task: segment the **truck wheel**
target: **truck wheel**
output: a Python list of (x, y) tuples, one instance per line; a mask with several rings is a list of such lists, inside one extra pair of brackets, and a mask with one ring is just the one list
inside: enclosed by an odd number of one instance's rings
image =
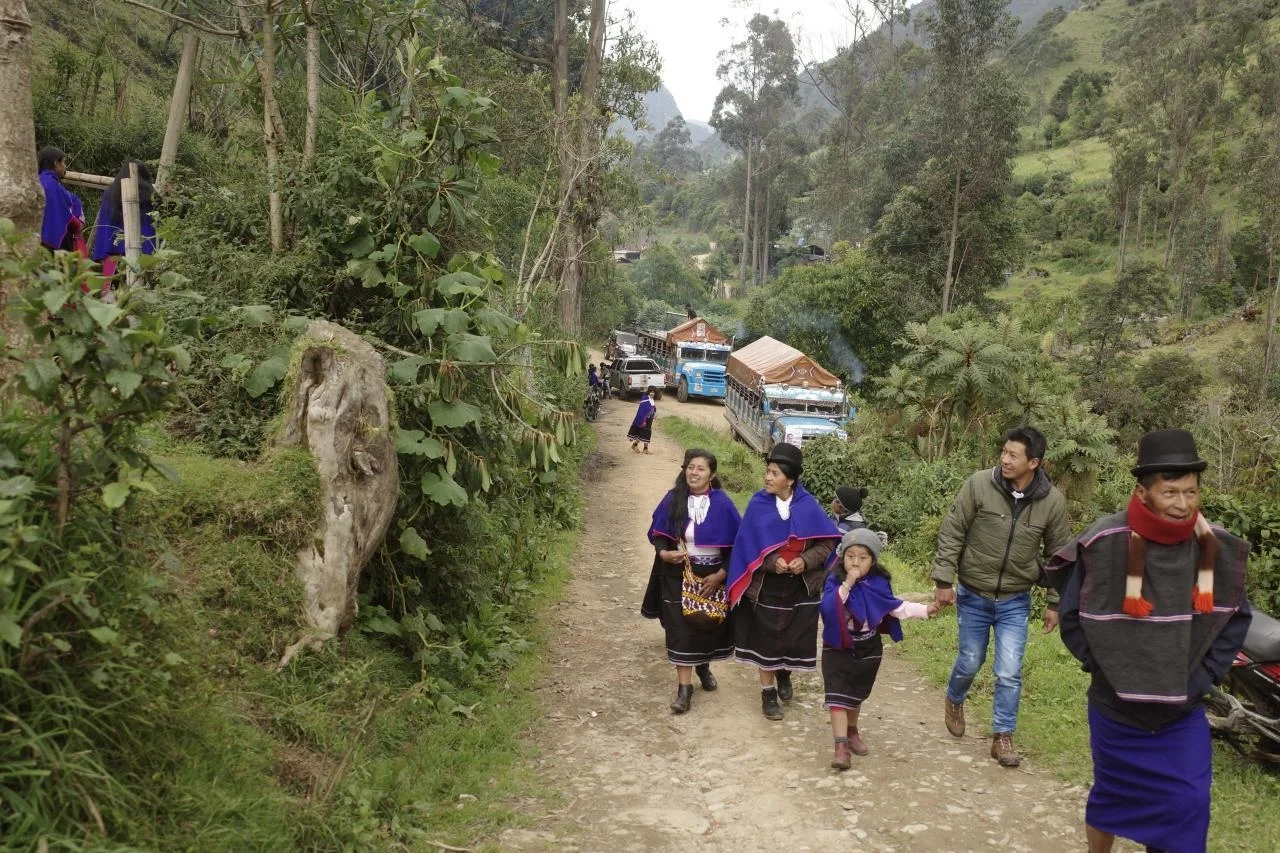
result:
[(656, 399), (661, 400), (664, 395), (664, 388), (657, 386), (653, 386), (656, 391)]
[(687, 380), (683, 376), (678, 383), (677, 392), (677, 400), (682, 403), (688, 402), (689, 398)]

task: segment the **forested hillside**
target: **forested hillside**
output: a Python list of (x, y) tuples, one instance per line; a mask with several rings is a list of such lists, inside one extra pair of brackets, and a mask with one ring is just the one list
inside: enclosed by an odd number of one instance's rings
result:
[[(539, 706), (529, 690), (543, 675), (538, 604), (556, 596), (583, 516), (579, 476), (591, 476), (593, 432), (581, 419), (586, 352), (614, 328), (661, 328), (687, 304), (742, 343), (767, 334), (801, 349), (847, 381), (856, 410), (847, 441), (822, 440), (804, 450), (817, 484), (868, 484), (867, 513), (890, 534), (893, 559), (924, 583), (941, 519), (964, 477), (990, 462), (1002, 430), (1029, 421), (1049, 437), (1047, 465), (1078, 527), (1128, 500), (1135, 439), (1153, 427), (1189, 427), (1207, 460), (1205, 512), (1252, 543), (1249, 591), (1258, 606), (1280, 612), (1280, 0), (930, 0), (926, 9), (873, 0), (856, 23), (860, 38), (809, 70), (784, 19), (736, 9), (726, 32), (710, 139), (698, 139), (662, 86), (658, 47), (597, 0), (511, 0), (507, 2), (0, 0), (0, 35), (17, 59), (0, 65), (0, 284), (7, 299), (0, 474), (0, 836), (16, 849), (427, 849), (494, 840), (538, 781), (521, 768)], [(135, 159), (152, 174), (159, 247), (110, 284), (99, 261), (33, 246), (43, 212), (31, 156), (44, 145), (62, 149), (69, 170), (111, 178)], [(376, 445), (395, 460), (399, 501), (369, 560), (336, 585), (346, 604), (334, 631), (319, 630), (304, 606), (316, 592), (299, 567), (324, 552), (334, 484), (377, 474)], [(372, 350), (387, 382), (387, 420), (347, 413), (339, 466), (300, 449), (296, 415), (348, 348), (321, 340), (322, 322), (344, 327)], [(185, 55), (192, 73), (189, 105), (170, 112)], [(92, 224), (102, 191), (75, 185)], [(639, 249), (636, 263), (615, 264), (613, 248)]]

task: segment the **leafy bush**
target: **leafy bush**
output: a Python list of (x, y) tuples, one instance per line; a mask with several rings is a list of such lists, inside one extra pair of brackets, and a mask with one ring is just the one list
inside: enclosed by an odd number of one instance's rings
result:
[(1, 219), (0, 291), (15, 294), (10, 317), (24, 326), (28, 339), (6, 340), (6, 358), (16, 366), (0, 390), (7, 404), (0, 418), (0, 703), (8, 720), (0, 735), (0, 837), (25, 850), (53, 840), (83, 841), (87, 827), (103, 834), (137, 796), (119, 770), (151, 729), (169, 669), (181, 661), (162, 645), (149, 641), (161, 611), (154, 584), (123, 541), (127, 522), (118, 512), (135, 492), (154, 489), (143, 477), (154, 466), (138, 431), (173, 404), (174, 372), (188, 365), (186, 353), (171, 341), (163, 318), (144, 311), (148, 295), (139, 289), (120, 291), (116, 305), (99, 300), (102, 278), (76, 254), (16, 256), (18, 241), (11, 222)]
[(804, 468), (803, 481), (806, 487), (824, 507), (828, 506), (835, 495), (836, 488), (841, 485), (863, 485), (865, 478), (858, 468), (857, 455), (852, 444), (833, 435), (827, 435), (808, 441), (804, 445)]
[(1280, 614), (1280, 502), (1273, 498), (1205, 492), (1204, 511), (1207, 516), (1251, 544), (1247, 582), (1248, 593), (1252, 602), (1261, 609), (1273, 615)]

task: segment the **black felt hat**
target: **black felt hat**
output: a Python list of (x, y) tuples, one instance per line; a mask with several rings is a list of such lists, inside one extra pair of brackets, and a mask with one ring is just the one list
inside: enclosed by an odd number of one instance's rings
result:
[(1138, 464), (1130, 470), (1134, 476), (1139, 477), (1152, 473), (1173, 472), (1201, 472), (1207, 468), (1207, 462), (1199, 458), (1194, 438), (1190, 432), (1180, 429), (1163, 429), (1147, 433), (1140, 438), (1138, 444)]
[(856, 487), (848, 485), (842, 485), (837, 487), (835, 491), (836, 497), (842, 506), (849, 512), (856, 512), (860, 511), (862, 502), (868, 493), (866, 487)]
[(775, 444), (765, 459), (766, 463), (772, 462), (777, 464), (790, 479), (798, 479), (803, 469), (801, 449), (786, 442)]

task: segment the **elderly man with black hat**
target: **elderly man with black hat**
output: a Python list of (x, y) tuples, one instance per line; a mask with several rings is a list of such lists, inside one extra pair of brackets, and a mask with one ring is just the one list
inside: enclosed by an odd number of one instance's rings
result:
[(790, 676), (792, 670), (812, 671), (816, 669), (819, 608), (826, 569), (841, 535), (815, 498), (798, 482), (803, 469), (800, 447), (780, 442), (767, 454), (763, 488), (751, 497), (733, 543), (726, 582), (730, 606), (735, 608), (735, 659), (758, 667), (763, 715), (772, 721), (784, 718), (778, 700), (789, 701), (794, 694)]
[(1126, 510), (1103, 518), (1052, 556), (1048, 569), (1050, 580), (1061, 589), (1060, 620), (1063, 641), (1091, 675), (1087, 706), (1095, 777), (1084, 813), (1090, 853), (1109, 851), (1117, 835), (1157, 849), (1187, 853), (1206, 850), (1210, 813), (1211, 741), (1201, 697), (1227, 672), (1247, 633), (1252, 614), (1244, 594), (1248, 543), (1207, 522), (1200, 512), (1200, 474), (1208, 465), (1198, 455), (1193, 436), (1183, 429), (1165, 429), (1146, 434), (1139, 440), (1135, 487)]

